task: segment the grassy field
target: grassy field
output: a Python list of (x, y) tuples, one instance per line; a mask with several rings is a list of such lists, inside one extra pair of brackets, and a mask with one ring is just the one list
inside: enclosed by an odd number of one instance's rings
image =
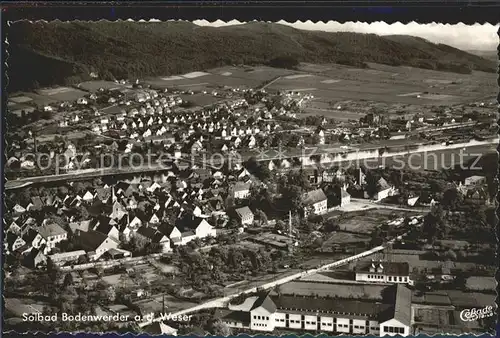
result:
[(496, 282), (495, 277), (472, 276), (467, 279), (466, 284), (466, 288), (469, 290), (490, 290), (492, 291), (496, 289)]
[(291, 294), (308, 296), (312, 295), (316, 295), (319, 297), (332, 296), (330, 297), (349, 298), (369, 300), (382, 300), (382, 291), (388, 286), (372, 285), (346, 284), (323, 283), (305, 282), (295, 281), (293, 282), (287, 283), (280, 286), (279, 290), (281, 294)]
[(435, 309), (431, 308), (416, 308), (415, 313), (416, 323), (422, 323), (442, 326), (455, 325), (455, 319), (453, 314), (453, 310), (442, 309), (436, 308)]
[(49, 88), (41, 89), (37, 90), (37, 94), (55, 99), (57, 101), (66, 101), (70, 102), (75, 101), (79, 98), (83, 97), (87, 93), (84, 91), (69, 87), (56, 87), (54, 88)]
[[(308, 113), (318, 114), (318, 109), (324, 109), (323, 114), (334, 117), (341, 114), (333, 109), (327, 107), (335, 106), (346, 100), (363, 100), (391, 103), (399, 103), (421, 105), (445, 105), (454, 104), (486, 97), (495, 98), (495, 75), (490, 73), (474, 72), (470, 75), (457, 74), (404, 67), (393, 67), (384, 65), (370, 64), (370, 69), (361, 69), (332, 65), (319, 65), (303, 64), (299, 69), (315, 76), (299, 77), (284, 77), (273, 83), (268, 89), (281, 90), (292, 90), (308, 88), (315, 97), (306, 110)], [(420, 99), (416, 95), (421, 95)]]
[(88, 81), (80, 83), (80, 88), (86, 91), (91, 92), (96, 92), (101, 88), (110, 90), (115, 89), (121, 89), (129, 86), (125, 85), (119, 84), (112, 81), (94, 80), (96, 81)]
[(220, 98), (218, 98), (208, 94), (196, 94), (192, 95), (180, 95), (180, 98), (184, 101), (192, 102), (195, 106), (200, 106), (198, 107), (210, 105), (220, 101)]

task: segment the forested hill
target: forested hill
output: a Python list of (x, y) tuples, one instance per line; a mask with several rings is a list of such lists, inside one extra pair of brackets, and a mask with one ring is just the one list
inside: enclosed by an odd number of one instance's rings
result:
[(9, 53), (9, 91), (58, 84), (70, 84), (86, 79), (91, 71), (97, 71), (103, 78), (131, 78), (148, 76), (177, 74), (231, 64), (267, 64), (270, 60), (284, 56), (292, 57), (300, 61), (314, 63), (340, 63), (364, 68), (367, 62), (409, 66), (470, 74), (472, 69), (496, 73), (496, 63), (445, 45), (436, 45), (421, 39), (402, 36), (383, 37), (375, 35), (343, 32), (331, 33), (316, 31), (305, 31), (278, 24), (256, 23), (216, 28), (212, 27), (201, 27), (188, 22), (139, 23), (131, 22), (76, 22), (66, 23), (56, 21), (48, 23), (17, 22), (8, 29)]

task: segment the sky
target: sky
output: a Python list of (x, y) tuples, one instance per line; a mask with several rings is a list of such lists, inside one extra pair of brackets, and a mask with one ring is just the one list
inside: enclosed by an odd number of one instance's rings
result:
[[(498, 31), (499, 25), (484, 24), (466, 25), (462, 23), (452, 25), (450, 24), (421, 24), (413, 22), (406, 24), (399, 23), (389, 24), (382, 22), (367, 23), (355, 22), (340, 23), (331, 21), (326, 23), (321, 22), (315, 23), (310, 21), (290, 23), (282, 20), (277, 23), (288, 25), (298, 29), (327, 31), (334, 32), (343, 31), (365, 33), (372, 33), (380, 35), (408, 35), (417, 36), (428, 40), (434, 43), (441, 43), (465, 50), (496, 50), (499, 43)], [(233, 20), (226, 23), (220, 20), (211, 23), (205, 20), (195, 20), (194, 24), (205, 26), (223, 26), (241, 24), (239, 21)]]

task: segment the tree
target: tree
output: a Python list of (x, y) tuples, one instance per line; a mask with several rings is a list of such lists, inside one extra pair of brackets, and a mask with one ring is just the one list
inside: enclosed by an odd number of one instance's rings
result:
[(263, 210), (258, 209), (256, 211), (256, 217), (259, 221), (261, 225), (267, 225), (268, 221), (267, 215), (262, 211)]
[(61, 274), (61, 272), (58, 266), (54, 264), (52, 260), (49, 257), (47, 260), (46, 271), (47, 275), (53, 283), (57, 283), (59, 281)]
[(277, 231), (284, 231), (286, 230), (286, 226), (285, 222), (281, 221), (283, 220), (278, 220), (275, 225), (274, 229)]
[(236, 229), (240, 227), (240, 222), (235, 218), (231, 218), (228, 224), (228, 228), (232, 229)]
[(225, 204), (226, 210), (229, 209), (233, 208), (235, 205), (235, 198), (230, 194), (228, 194), (227, 199), (226, 197)]
[(73, 278), (71, 273), (67, 273), (64, 278), (63, 283), (63, 288), (66, 288), (72, 285), (73, 285)]
[(303, 208), (303, 192), (301, 188), (298, 186), (292, 185), (287, 187), (286, 188), (286, 192), (284, 195), (286, 199), (286, 204), (288, 204), (289, 208), (287, 209), (294, 211), (301, 211)]
[(438, 207), (433, 208), (433, 210), (424, 217), (423, 225), (422, 230), (425, 236), (428, 240), (432, 242), (437, 238), (442, 238), (445, 232), (445, 226), (444, 222), (442, 209), (438, 206)]
[(447, 190), (443, 193), (442, 204), (447, 210), (455, 209), (462, 204), (463, 200), (463, 196), (456, 188), (452, 188)]
[(378, 185), (379, 178), (373, 171), (369, 171), (366, 173), (365, 180), (366, 184), (365, 186), (365, 190), (369, 197), (372, 198), (378, 193), (379, 186)]
[(453, 261), (457, 260), (457, 255), (454, 251), (450, 249), (451, 250), (448, 250), (445, 254), (446, 258)]
[(325, 224), (324, 226), (324, 230), (327, 232), (331, 232), (339, 230), (340, 228), (339, 224), (333, 219), (328, 219)]
[(212, 323), (210, 331), (213, 335), (223, 336), (227, 336), (225, 337), (232, 335), (232, 331), (225, 323), (220, 320), (217, 320)]

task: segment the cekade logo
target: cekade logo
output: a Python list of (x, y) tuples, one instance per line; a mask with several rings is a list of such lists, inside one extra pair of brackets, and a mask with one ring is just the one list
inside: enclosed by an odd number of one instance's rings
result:
[(460, 315), (460, 319), (463, 321), (475, 321), (483, 318), (490, 317), (494, 315), (492, 306), (486, 306), (485, 308), (479, 309), (474, 308), (461, 311)]

